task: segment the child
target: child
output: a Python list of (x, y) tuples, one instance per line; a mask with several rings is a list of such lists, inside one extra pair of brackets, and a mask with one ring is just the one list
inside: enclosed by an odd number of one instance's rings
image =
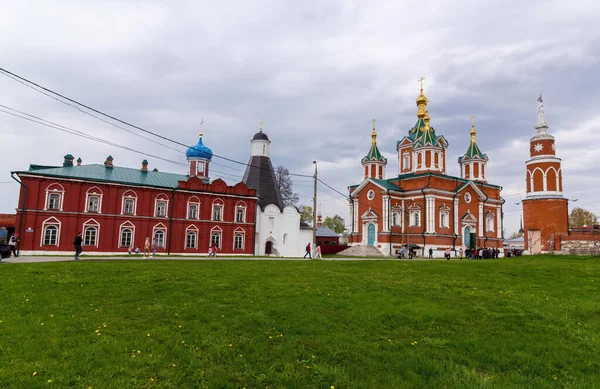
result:
[(208, 257), (211, 257), (212, 255), (212, 247), (213, 246), (209, 247), (208, 252)]

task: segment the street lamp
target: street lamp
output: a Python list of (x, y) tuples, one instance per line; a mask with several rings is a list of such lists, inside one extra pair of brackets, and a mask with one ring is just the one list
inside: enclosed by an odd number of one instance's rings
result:
[(316, 248), (316, 235), (317, 213), (317, 186), (318, 178), (317, 163), (318, 162), (314, 161), (313, 162), (315, 168), (314, 175), (314, 187), (313, 208), (313, 237), (312, 241), (315, 248)]

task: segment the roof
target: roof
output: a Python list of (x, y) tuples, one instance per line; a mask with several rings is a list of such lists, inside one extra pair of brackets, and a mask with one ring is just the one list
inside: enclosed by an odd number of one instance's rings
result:
[(260, 131), (256, 133), (252, 139), (253, 140), (269, 140), (268, 136), (260, 130)]
[(384, 157), (382, 155), (378, 149), (377, 145), (376, 144), (372, 144), (372, 146), (369, 151), (367, 155), (363, 158), (362, 162), (371, 161), (380, 161), (386, 163), (387, 163), (387, 159)]
[(278, 206), (281, 211), (284, 207), (279, 187), (277, 183), (275, 173), (269, 157), (265, 156), (252, 156), (249, 162), (242, 181), (250, 188), (256, 190), (259, 197), (258, 205), (264, 210), (266, 206), (272, 204)]
[(0, 214), (0, 227), (7, 227), (5, 228), (15, 227), (16, 219), (16, 214)]
[(321, 237), (339, 237), (339, 234), (336, 233), (329, 228), (327, 227), (317, 227), (316, 230), (316, 236)]
[(178, 182), (187, 180), (189, 176), (186, 175), (153, 171), (144, 172), (140, 169), (113, 166), (109, 168), (99, 164), (59, 167), (35, 165), (30, 165), (29, 171), (18, 171), (17, 174), (28, 174), (59, 178), (80, 179), (91, 181), (147, 186), (173, 189), (178, 187)]
[(384, 187), (385, 189), (398, 191), (402, 191), (402, 189), (397, 186), (393, 184), (388, 180), (378, 179), (371, 178), (372, 181), (376, 183), (380, 186)]
[(487, 160), (488, 158), (486, 154), (482, 153), (477, 144), (475, 141), (471, 141), (469, 147), (466, 152), (462, 157), (459, 157), (458, 162), (460, 162), (464, 159), (466, 158), (473, 159), (482, 159)]

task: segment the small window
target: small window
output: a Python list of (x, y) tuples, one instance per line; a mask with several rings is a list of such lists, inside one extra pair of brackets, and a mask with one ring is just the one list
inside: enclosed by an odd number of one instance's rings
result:
[(190, 249), (192, 248), (196, 248), (197, 237), (197, 233), (194, 231), (189, 231), (187, 232), (186, 241), (186, 248)]
[(159, 217), (165, 217), (166, 215), (166, 211), (167, 203), (164, 201), (158, 201), (157, 203), (156, 216)]
[(99, 208), (99, 197), (97, 196), (89, 196), (88, 201), (88, 212), (98, 212)]
[(411, 226), (419, 226), (420, 224), (420, 212), (418, 211), (412, 211), (411, 214)]
[(449, 228), (449, 214), (447, 211), (443, 211), (441, 212), (440, 213), (440, 227), (443, 228)]
[(406, 170), (410, 169), (410, 157), (409, 155), (405, 155), (403, 158), (403, 169)]
[(54, 226), (46, 226), (44, 232), (44, 245), (57, 245), (58, 233), (58, 227)]
[(188, 210), (188, 219), (197, 219), (198, 210), (198, 206), (195, 204), (190, 204)]
[(234, 249), (243, 249), (243, 234), (241, 233), (236, 233), (234, 239)]
[(222, 233), (214, 231), (216, 232), (212, 232), (211, 237), (211, 246), (214, 245), (216, 245), (220, 250), (221, 246), (221, 234)]
[(393, 212), (392, 215), (392, 225), (395, 226), (399, 226), (400, 224), (400, 213), (398, 212)]
[(60, 209), (60, 203), (61, 195), (57, 193), (50, 193), (48, 199), (48, 209), (51, 209), (56, 210)]
[(236, 221), (239, 222), (244, 222), (245, 220), (245, 208), (241, 207), (238, 207), (236, 210)]
[(491, 232), (495, 231), (494, 230), (494, 217), (492, 216), (488, 216), (486, 219), (486, 231)]
[(133, 215), (134, 213), (134, 207), (135, 203), (134, 199), (125, 199), (124, 206), (124, 214), (129, 215)]
[(284, 233), (283, 238), (283, 244), (286, 244), (287, 238), (287, 233)]
[(465, 196), (465, 201), (466, 203), (470, 203), (472, 199), (471, 195), (470, 193), (466, 193)]
[(202, 174), (203, 172), (204, 174), (204, 162), (198, 161), (197, 166), (197, 172)]
[(367, 194), (368, 201), (369, 200), (373, 200), (375, 196), (375, 194), (373, 190), (369, 190)]
[(95, 227), (86, 227), (84, 233), (84, 239), (83, 244), (86, 246), (94, 246), (96, 245), (97, 235), (97, 228)]
[(156, 230), (154, 234), (154, 237), (156, 240), (159, 248), (164, 248), (165, 238), (165, 234), (163, 230)]
[(123, 228), (121, 232), (120, 247), (131, 247), (132, 243), (133, 231), (129, 228)]
[(222, 205), (213, 205), (213, 220), (217, 221), (221, 221), (222, 219)]

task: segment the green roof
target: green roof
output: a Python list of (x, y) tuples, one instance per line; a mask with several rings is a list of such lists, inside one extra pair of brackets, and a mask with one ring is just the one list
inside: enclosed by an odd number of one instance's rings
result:
[(466, 157), (470, 158), (471, 159), (482, 159), (486, 160), (488, 159), (486, 154), (482, 153), (475, 141), (471, 141), (468, 149), (465, 154), (461, 157), (459, 157), (458, 162), (460, 162)]
[(363, 162), (368, 161), (379, 161), (387, 163), (387, 159), (384, 157), (382, 155), (378, 149), (377, 145), (373, 144), (368, 153), (363, 159)]
[(104, 165), (96, 164), (88, 165), (60, 167), (34, 165), (30, 165), (29, 171), (18, 171), (17, 174), (28, 174), (60, 178), (81, 179), (98, 182), (113, 183), (147, 186), (173, 189), (178, 187), (178, 181), (186, 181), (189, 177), (186, 175), (158, 172), (144, 172), (140, 169), (127, 168), (115, 166), (107, 169)]
[(371, 178), (372, 182), (373, 181), (379, 185), (389, 190), (403, 191), (402, 190), (402, 189), (397, 186), (393, 184), (388, 180), (377, 179)]

